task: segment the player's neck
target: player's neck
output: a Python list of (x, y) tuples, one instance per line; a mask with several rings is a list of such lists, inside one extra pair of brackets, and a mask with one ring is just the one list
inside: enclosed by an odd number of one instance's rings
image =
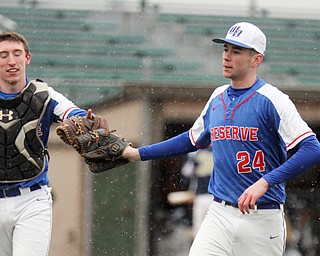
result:
[(231, 84), (232, 87), (238, 89), (243, 89), (251, 87), (256, 81), (257, 79), (256, 74), (255, 76), (247, 77), (246, 78), (232, 79), (230, 84)]

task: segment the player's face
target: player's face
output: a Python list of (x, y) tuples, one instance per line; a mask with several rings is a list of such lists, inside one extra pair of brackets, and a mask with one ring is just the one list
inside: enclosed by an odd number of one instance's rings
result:
[(250, 78), (254, 72), (255, 74), (255, 67), (253, 63), (255, 56), (253, 55), (251, 50), (226, 43), (224, 46), (224, 49), (222, 57), (223, 61), (223, 74), (225, 78), (229, 78), (233, 81), (245, 81), (250, 75)]
[(14, 41), (2, 41), (0, 44), (0, 90), (4, 92), (17, 92), (21, 91), (24, 87), (26, 82), (26, 65), (30, 64), (31, 55), (26, 53), (22, 43)]

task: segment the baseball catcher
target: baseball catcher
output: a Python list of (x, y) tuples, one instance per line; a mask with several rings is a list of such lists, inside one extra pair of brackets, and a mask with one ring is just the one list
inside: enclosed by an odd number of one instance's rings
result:
[(92, 172), (97, 173), (103, 172), (129, 163), (129, 161), (121, 156), (127, 146), (131, 145), (131, 143), (115, 134), (115, 130), (110, 131), (106, 119), (100, 116), (92, 114), (92, 110), (90, 108), (86, 116), (73, 116), (64, 120), (56, 129), (57, 135), (67, 144), (73, 146), (76, 151), (82, 156)]

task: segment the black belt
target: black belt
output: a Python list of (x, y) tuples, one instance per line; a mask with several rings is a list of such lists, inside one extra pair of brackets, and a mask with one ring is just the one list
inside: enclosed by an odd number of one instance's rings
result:
[[(258, 204), (256, 209), (279, 209), (281, 208), (279, 203), (274, 202), (272, 203)], [(233, 207), (238, 208), (238, 204), (231, 203), (216, 197), (214, 197), (214, 201), (220, 203), (224, 203), (224, 205), (232, 206)]]
[[(17, 196), (21, 195), (21, 192), (19, 187), (16, 188), (8, 189), (6, 189), (0, 190), (0, 198), (14, 197)], [(42, 188), (41, 187), (39, 184), (35, 184), (35, 185), (29, 187), (30, 191), (31, 192)]]

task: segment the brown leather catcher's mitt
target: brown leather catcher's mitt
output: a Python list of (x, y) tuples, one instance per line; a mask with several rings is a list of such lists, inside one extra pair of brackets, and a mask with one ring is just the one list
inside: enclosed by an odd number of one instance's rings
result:
[(77, 116), (73, 116), (65, 120), (57, 127), (56, 132), (61, 139), (67, 144), (73, 146), (76, 150), (85, 160), (92, 172), (97, 173), (103, 172), (129, 163), (129, 161), (122, 157), (122, 152), (127, 146), (131, 145), (131, 143), (113, 133), (114, 131), (109, 132), (109, 127), (106, 119), (96, 115), (92, 116), (92, 112), (89, 108), (87, 116), (81, 117)]

